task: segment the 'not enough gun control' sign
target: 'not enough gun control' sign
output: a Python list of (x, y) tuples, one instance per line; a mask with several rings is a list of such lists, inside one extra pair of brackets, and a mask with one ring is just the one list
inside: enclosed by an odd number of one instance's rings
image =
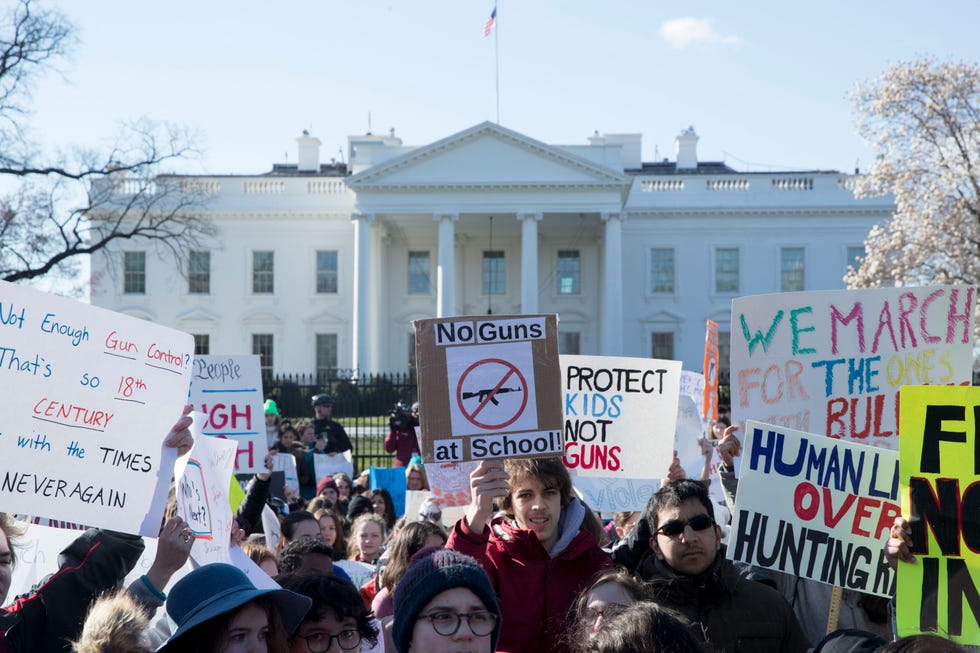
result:
[(422, 455), (426, 462), (452, 462), (513, 457), (559, 456), (563, 450), (561, 388), (557, 341), (557, 320), (555, 315), (524, 315), (520, 316), (476, 316), (415, 321), (417, 347)]

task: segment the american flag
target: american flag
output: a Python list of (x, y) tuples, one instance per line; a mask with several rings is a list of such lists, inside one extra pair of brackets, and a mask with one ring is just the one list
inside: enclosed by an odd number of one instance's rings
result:
[(484, 27), (483, 34), (484, 39), (489, 36), (496, 26), (496, 19), (497, 11), (496, 6), (493, 10)]

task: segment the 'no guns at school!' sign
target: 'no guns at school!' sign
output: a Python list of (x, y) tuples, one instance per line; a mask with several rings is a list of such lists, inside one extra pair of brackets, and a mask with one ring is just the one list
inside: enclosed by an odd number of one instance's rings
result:
[(423, 459), (427, 462), (453, 462), (502, 458), (560, 456), (563, 450), (561, 386), (557, 341), (557, 319), (555, 315), (475, 316), (430, 319), (415, 321), (420, 413), (420, 436)]

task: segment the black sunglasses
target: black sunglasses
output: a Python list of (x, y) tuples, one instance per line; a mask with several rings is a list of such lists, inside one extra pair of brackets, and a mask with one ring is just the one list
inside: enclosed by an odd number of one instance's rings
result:
[(688, 525), (694, 531), (703, 531), (716, 525), (714, 519), (708, 515), (703, 513), (693, 517), (687, 521), (676, 519), (667, 521), (657, 529), (656, 534), (662, 534), (668, 537), (675, 537), (681, 534)]

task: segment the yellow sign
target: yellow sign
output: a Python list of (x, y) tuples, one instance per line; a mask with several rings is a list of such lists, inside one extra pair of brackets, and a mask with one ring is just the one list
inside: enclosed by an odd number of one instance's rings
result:
[(980, 387), (908, 386), (901, 389), (899, 430), (900, 482), (903, 515), (907, 515), (911, 528), (912, 550), (917, 559), (914, 564), (899, 562), (896, 603), (898, 634), (903, 636), (932, 631), (960, 643), (974, 644), (980, 640), (980, 471), (980, 440), (976, 431), (980, 424)]

